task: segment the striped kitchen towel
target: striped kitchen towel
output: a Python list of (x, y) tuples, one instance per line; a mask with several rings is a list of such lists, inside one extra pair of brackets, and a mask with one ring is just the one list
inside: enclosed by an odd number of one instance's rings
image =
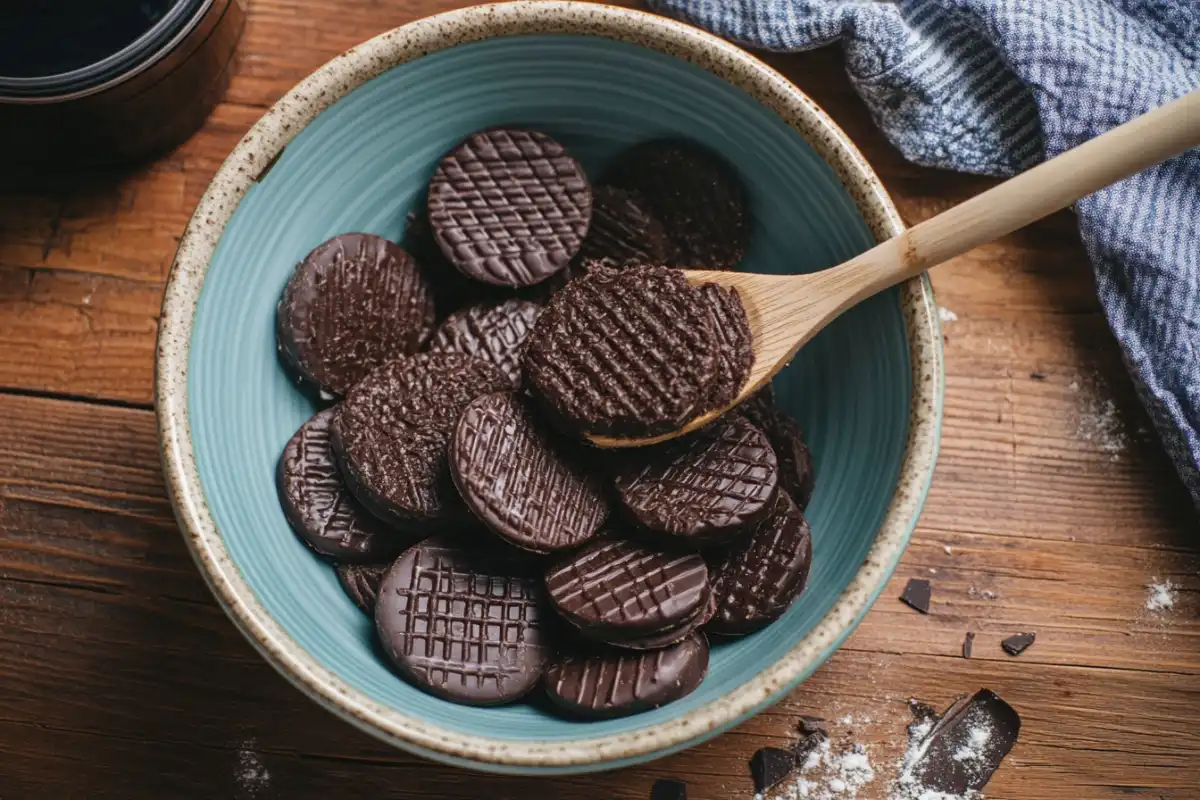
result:
[[(1200, 0), (673, 0), (650, 0), (657, 10), (692, 22), (745, 45), (779, 51), (808, 49), (841, 40), (850, 80), (891, 142), (914, 163), (982, 174), (1011, 175), (1200, 86)], [(1076, 203), (1082, 240), (1093, 264), (1100, 300), (1141, 396), (1178, 471), (1200, 508), (1200, 150), (1194, 150)]]

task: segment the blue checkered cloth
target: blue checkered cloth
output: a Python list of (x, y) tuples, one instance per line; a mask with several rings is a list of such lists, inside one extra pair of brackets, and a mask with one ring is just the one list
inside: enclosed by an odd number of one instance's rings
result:
[[(777, 51), (805, 50), (841, 40), (850, 79), (886, 136), (909, 160), (922, 165), (1000, 176), (1016, 173), (1200, 86), (1200, 0), (693, 0), (651, 0), (651, 6), (748, 46)], [(1099, 298), (1141, 396), (1178, 471), (1200, 508), (1200, 150), (1195, 150), (1081, 200), (1076, 205), (1082, 239), (1094, 267)]]

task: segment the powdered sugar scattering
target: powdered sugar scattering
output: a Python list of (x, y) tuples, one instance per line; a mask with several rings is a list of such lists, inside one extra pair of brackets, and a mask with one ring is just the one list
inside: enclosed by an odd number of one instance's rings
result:
[(1147, 595), (1144, 608), (1154, 613), (1160, 613), (1174, 608), (1177, 598), (1177, 592), (1178, 586), (1168, 581), (1159, 582), (1156, 577), (1153, 582), (1147, 586)]
[(938, 306), (938, 312), (939, 320), (944, 323), (956, 322), (959, 319), (956, 313), (944, 307)]
[(970, 729), (968, 742), (956, 750), (952, 757), (955, 761), (966, 762), (978, 761), (986, 755), (986, 747), (990, 740), (992, 732), (990, 725), (985, 722), (975, 725)]
[(835, 749), (828, 739), (823, 739), (818, 746), (814, 747), (798, 770), (799, 775), (795, 781), (780, 797), (789, 800), (855, 800), (860, 790), (875, 780), (875, 773), (870, 761), (867, 746), (860, 744), (852, 744), (844, 748)]
[(235, 775), (237, 785), (243, 793), (252, 797), (268, 786), (270, 782), (270, 774), (263, 764), (255, 749), (255, 743), (252, 739), (243, 742), (238, 752), (238, 763)]

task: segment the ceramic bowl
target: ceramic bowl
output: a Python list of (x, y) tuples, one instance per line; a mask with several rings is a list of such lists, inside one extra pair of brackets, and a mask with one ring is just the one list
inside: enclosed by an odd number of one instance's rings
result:
[(886, 583), (910, 536), (935, 464), (942, 386), (940, 341), (929, 282), (917, 279), (852, 309), (805, 348), (776, 382), (781, 404), (801, 421), (815, 454), (818, 479), (810, 512), (816, 558), (806, 594), (781, 620), (759, 634), (714, 648), (708, 677), (691, 696), (663, 708), (621, 720), (571, 722), (546, 713), (534, 703), (484, 709), (455, 705), (422, 693), (394, 675), (372, 649), (370, 623), (342, 593), (331, 571), (291, 534), (275, 496), (273, 468), (286, 440), (314, 410), (292, 385), (276, 360), (273, 329), (276, 300), (295, 263), (319, 242), (337, 233), (363, 230), (398, 239), (438, 158), (466, 134), (489, 125), (520, 124), (543, 130), (563, 141), (593, 173), (622, 147), (653, 137), (679, 134), (699, 141), (731, 160), (749, 188), (754, 220), (747, 270), (782, 273), (829, 267), (902, 230), (902, 223), (876, 176), (847, 138), (815, 104), (773, 70), (736, 47), (690, 27), (646, 13), (585, 3), (516, 2), (467, 9), (415, 22), (366, 42), (323, 66), (285, 96), (246, 135), (213, 179), (183, 237), (166, 292), (157, 360), (157, 398), (165, 468), (178, 518), (200, 569), (228, 614), (270, 663), (312, 698), (355, 725), (402, 748), (445, 762), (500, 772), (548, 774), (609, 769), (641, 762), (698, 744), (769, 706), (814, 671), (851, 632)]

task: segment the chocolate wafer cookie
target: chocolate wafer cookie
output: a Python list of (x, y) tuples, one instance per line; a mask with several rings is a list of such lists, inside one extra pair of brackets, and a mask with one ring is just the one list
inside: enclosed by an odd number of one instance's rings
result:
[(595, 266), (552, 298), (527, 341), (523, 367), (527, 385), (564, 427), (590, 434), (641, 436), (672, 431), (694, 416), (707, 402), (716, 376), (718, 343), (708, 302), (678, 271), (663, 267), (645, 267), (616, 270)]
[(396, 556), (412, 539), (389, 529), (357, 502), (347, 489), (337, 468), (330, 440), (330, 428), (336, 409), (327, 409), (317, 414), (301, 426), (287, 444), (277, 465), (277, 489), (286, 518), (296, 535), (317, 553), (345, 562), (378, 562)]
[(667, 264), (684, 268), (723, 269), (733, 266), (744, 257), (749, 237), (749, 217), (746, 190), (731, 166), (715, 153), (690, 142), (662, 140), (637, 145), (624, 152), (606, 173), (604, 183), (635, 191), (645, 200), (650, 213), (662, 223), (674, 249)]
[(338, 580), (345, 592), (359, 609), (369, 615), (373, 615), (380, 585), (390, 563), (383, 564), (339, 564), (335, 570)]
[(768, 384), (736, 408), (738, 412), (766, 434), (779, 463), (781, 487), (790, 495), (802, 512), (806, 509), (813, 492), (815, 481), (815, 469), (810, 449), (806, 445), (801, 428), (791, 417), (776, 407), (772, 384)]
[(474, 538), (443, 536), (428, 539), (406, 550), (387, 571), (381, 584), (375, 611), (376, 627), (385, 652), (399, 671), (420, 688), (438, 696), (469, 705), (497, 705), (519, 699), (538, 683), (551, 650), (543, 625), (542, 589), (536, 577), (529, 576), (528, 562), (497, 546), (482, 545)]
[(650, 265), (663, 264), (672, 250), (662, 224), (648, 212), (646, 201), (634, 192), (611, 186), (601, 186), (593, 188), (593, 208), (589, 229), (579, 251), (579, 259), (604, 260), (615, 266)]
[(315, 248), (297, 267), (286, 286), (277, 309), (277, 343), (281, 357), (300, 380), (336, 397), (344, 394), (374, 368), (391, 359), (417, 351), (433, 332), (435, 313), (432, 290), (408, 253), (392, 242), (374, 235), (354, 233), (340, 235)]
[(707, 672), (709, 653), (708, 643), (703, 634), (696, 633), (667, 648), (638, 653), (612, 648), (601, 648), (565, 655), (547, 667), (543, 679), (548, 697), (556, 706), (575, 717), (597, 719), (620, 717), (659, 707), (688, 695), (701, 683)]
[(650, 634), (642, 634), (630, 636), (616, 635), (609, 633), (597, 634), (582, 630), (583, 635), (619, 648), (642, 651), (660, 649), (677, 643), (694, 633), (709, 622), (715, 614), (716, 610), (715, 598), (710, 589), (706, 589), (704, 600), (691, 618), (675, 626)]
[(680, 538), (696, 546), (724, 542), (742, 534), (771, 511), (778, 488), (779, 472), (776, 457), (764, 433), (743, 418), (731, 414), (688, 436), (651, 448), (639, 448), (622, 455), (614, 480), (618, 498), (627, 514), (648, 530)]
[(539, 422), (529, 400), (511, 392), (483, 395), (468, 405), (459, 420), (450, 442), (449, 459), (455, 483), (470, 510), (499, 536), (518, 547), (540, 553), (556, 552), (577, 547), (593, 537), (607, 516), (608, 508), (600, 478), (584, 469), (578, 452)]
[(707, 604), (709, 595), (707, 568), (702, 558), (696, 553), (659, 551), (628, 540), (605, 539), (590, 544), (553, 566), (546, 574), (545, 581), (551, 601), (563, 617), (587, 636), (602, 640), (634, 639), (663, 632), (689, 622)]
[(712, 585), (718, 611), (708, 626), (711, 631), (725, 634), (747, 634), (765, 627), (784, 613), (804, 589), (812, 560), (812, 543), (809, 525), (788, 494), (780, 493), (772, 514), (755, 528), (751, 536), (712, 566)]
[(526, 286), (540, 282), (566, 267), (581, 245), (588, 228), (592, 206), (591, 190), (582, 168), (561, 145), (545, 134), (521, 129), (493, 129), (472, 134), (439, 162), (429, 186), (428, 212), (435, 239), (448, 260), (467, 276), (493, 285)]
[(707, 405), (708, 409), (721, 409), (732, 403), (749, 377), (754, 361), (751, 331), (745, 309), (737, 290), (710, 283), (700, 286), (701, 295), (708, 301), (713, 317), (714, 326), (719, 342), (716, 377)]
[(516, 297), (501, 302), (473, 305), (451, 314), (438, 327), (430, 343), (430, 350), (437, 352), (458, 352), (490, 362), (499, 368), (510, 380), (514, 387), (519, 386), (521, 373), (520, 360), (521, 349), (542, 310), (542, 305)]
[(457, 353), (422, 353), (385, 364), (356, 386), (341, 405), (332, 427), (332, 441), (343, 476), (354, 495), (376, 514), (398, 526), (428, 535), (440, 525), (460, 521), (467, 516), (451, 480), (446, 454), (448, 441), (461, 412), (475, 397), (508, 388), (509, 382), (492, 364)]

